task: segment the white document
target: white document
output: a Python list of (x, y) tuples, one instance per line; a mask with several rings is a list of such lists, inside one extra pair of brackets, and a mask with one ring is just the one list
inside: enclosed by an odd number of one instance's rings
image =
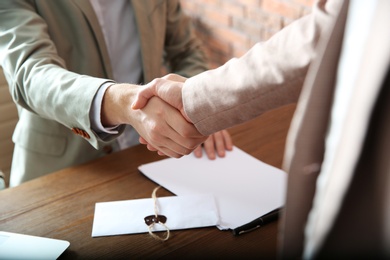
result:
[[(143, 219), (147, 216), (154, 215), (154, 200), (150, 198), (148, 199), (142, 199), (96, 203), (92, 232), (92, 237), (128, 234), (141, 233), (148, 232), (148, 227)], [(198, 195), (191, 196), (183, 196), (157, 197), (158, 214), (167, 217), (166, 226), (171, 230), (194, 228), (210, 226), (214, 226), (218, 224), (219, 218), (214, 198), (211, 194)], [(154, 224), (153, 231), (166, 231), (165, 227), (159, 224)]]
[(211, 193), (214, 195), (220, 217), (220, 223), (218, 227), (221, 229), (234, 229), (262, 216), (267, 213), (284, 205), (287, 174), (279, 169), (264, 163), (234, 146), (233, 151), (227, 153), (225, 158), (218, 158), (215, 160), (209, 160), (204, 154), (202, 158), (197, 158), (191, 154), (178, 159), (170, 158), (140, 166), (139, 170), (146, 176), (157, 183), (180, 197), (186, 195), (206, 194)]
[(56, 259), (69, 247), (70, 243), (67, 241), (43, 237), (34, 236), (28, 235), (9, 232), (0, 231), (0, 259), (27, 259), (31, 260), (38, 259), (36, 260), (47, 259)]

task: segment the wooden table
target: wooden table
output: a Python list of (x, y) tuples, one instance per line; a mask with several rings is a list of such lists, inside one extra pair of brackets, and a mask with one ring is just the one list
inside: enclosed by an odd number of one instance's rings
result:
[[(97, 202), (149, 198), (156, 185), (137, 170), (138, 165), (164, 158), (148, 151), (145, 147), (140, 145), (79, 166), (68, 168), (25, 183), (17, 187), (0, 191), (0, 230), (66, 240), (70, 242), (70, 247), (61, 255), (60, 259), (96, 259), (171, 258), (175, 259), (224, 258), (234, 259), (263, 258), (277, 258), (277, 221), (249, 233), (236, 237), (229, 231), (221, 231), (214, 227), (172, 231), (170, 240), (163, 242), (155, 240), (148, 234), (127, 235), (92, 238), (91, 235), (95, 204)], [(286, 135), (295, 106), (290, 105), (267, 113), (254, 120), (230, 129), (235, 145), (259, 159), (276, 167), (281, 167)], [(172, 196), (170, 192), (160, 188), (159, 196)]]

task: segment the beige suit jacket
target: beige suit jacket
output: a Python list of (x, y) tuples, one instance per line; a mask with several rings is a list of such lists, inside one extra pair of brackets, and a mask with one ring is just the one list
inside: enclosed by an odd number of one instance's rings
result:
[[(316, 191), (316, 180), (321, 171), (321, 166), (324, 154), (326, 134), (330, 124), (329, 119), (348, 6), (348, 1), (331, 0), (327, 1), (322, 0), (315, 3), (311, 14), (289, 25), (267, 42), (259, 43), (241, 58), (231, 60), (220, 68), (203, 73), (188, 80), (185, 84), (182, 92), (185, 112), (203, 134), (209, 134), (255, 117), (266, 111), (299, 99), (296, 111), (290, 129), (285, 151), (284, 170), (289, 174), (285, 209), (281, 222), (280, 235), (281, 256), (287, 258), (298, 258), (302, 256), (304, 244), (304, 230)], [(314, 220), (315, 230), (306, 238), (314, 240), (317, 256), (356, 256), (360, 257), (389, 256), (390, 240), (390, 167), (389, 161), (390, 147), (390, 89), (388, 75), (390, 56), (390, 34), (387, 27), (390, 22), (390, 1), (380, 0), (375, 12), (375, 17), (360, 67), (358, 78), (348, 111), (347, 119), (342, 129), (342, 141), (337, 148), (337, 159), (332, 168), (329, 184), (325, 189), (324, 199), (318, 202), (319, 217)]]
[[(93, 9), (88, 0), (25, 1), (17, 0), (0, 1), (0, 64), (3, 68), (12, 96), (18, 107), (19, 119), (13, 137), (15, 148), (11, 172), (11, 185), (16, 185), (24, 181), (105, 155), (116, 136), (112, 136), (105, 142), (92, 130), (89, 114), (92, 101), (99, 87), (112, 78), (112, 70), (102, 31)], [(178, 0), (155, 1), (151, 0), (132, 0), (132, 7), (134, 11), (142, 49), (143, 76), (142, 82), (131, 82), (136, 83), (148, 82), (156, 77), (162, 76), (162, 64), (165, 63), (171, 71), (188, 76), (194, 75), (206, 69), (204, 55), (200, 49), (200, 43), (193, 35), (189, 17), (184, 16)], [(87, 138), (86, 139), (71, 132), (72, 127)]]

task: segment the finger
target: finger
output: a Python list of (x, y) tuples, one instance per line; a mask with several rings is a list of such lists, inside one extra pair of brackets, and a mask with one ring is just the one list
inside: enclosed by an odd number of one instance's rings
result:
[(149, 144), (146, 145), (148, 150), (155, 152), (158, 151), (158, 150), (154, 148), (154, 147)]
[(139, 142), (142, 144), (146, 145), (147, 149), (151, 151), (157, 151), (159, 150), (155, 148), (147, 142), (144, 138), (140, 136), (139, 138)]
[(159, 151), (157, 151), (158, 155), (163, 156), (168, 156), (163, 153)]
[(139, 140), (140, 143), (145, 145), (148, 144), (146, 140), (142, 137), (140, 135)]
[[(177, 158), (179, 158), (183, 156), (182, 154), (176, 153), (168, 149), (163, 149), (159, 150), (155, 148), (151, 145), (146, 142), (146, 140), (145, 139), (146, 145), (148, 150), (155, 152), (156, 152), (161, 156), (167, 156)], [(164, 150), (165, 152), (162, 151)]]
[(144, 138), (140, 136), (139, 139), (140, 143), (146, 145), (147, 149), (151, 151), (156, 152), (156, 150), (158, 154), (162, 156), (167, 156), (177, 158), (181, 157), (182, 155), (173, 151), (169, 151), (169, 149), (159, 149), (166, 151), (164, 152), (163, 152), (157, 149), (148, 143)]
[[(168, 155), (161, 151), (155, 148), (151, 145), (148, 143), (147, 143), (145, 139), (143, 139), (145, 142), (147, 149), (153, 152), (157, 152), (160, 156), (168, 156)], [(179, 157), (181, 156), (177, 154), (176, 156)]]
[[(173, 134), (169, 135), (169, 143), (174, 143), (178, 144), (174, 146), (170, 145), (168, 147), (172, 148), (170, 149), (174, 149), (178, 146), (179, 150), (176, 149), (175, 151), (180, 154), (184, 155), (188, 154), (193, 151), (204, 142), (207, 137), (201, 135), (199, 136), (194, 135), (196, 134), (181, 134), (172, 129)], [(185, 130), (183, 130), (185, 131), (189, 132)]]
[(157, 95), (156, 86), (157, 81), (155, 80), (153, 80), (153, 81), (146, 85), (138, 92), (134, 101), (131, 106), (132, 110), (141, 109), (146, 106), (147, 103), (150, 98)]
[[(161, 152), (162, 151), (157, 151), (157, 153), (161, 156), (167, 156), (167, 155)], [(179, 154), (175, 157), (172, 158), (180, 158), (184, 155)]]
[[(184, 82), (188, 79), (176, 74), (168, 74), (161, 79), (157, 78), (152, 81), (144, 86), (137, 94), (135, 99), (131, 106), (133, 110), (144, 108), (150, 98), (154, 96), (158, 96), (173, 106), (181, 110), (181, 88), (177, 89), (174, 82)], [(171, 97), (174, 92), (176, 97)], [(159, 94), (159, 88), (162, 91)], [(167, 81), (171, 81), (170, 83)], [(166, 92), (169, 91), (169, 93)]]
[(166, 138), (160, 141), (160, 145), (164, 147), (168, 147), (177, 153), (182, 155), (186, 155), (193, 151), (197, 147), (207, 139), (207, 137), (200, 134), (193, 124), (190, 123), (183, 118), (179, 111), (171, 107), (167, 107), (165, 110), (168, 116), (164, 116), (166, 125), (162, 125), (162, 129), (158, 132), (163, 132)]
[(224, 130), (221, 131), (214, 134), (214, 141), (217, 153), (219, 157), (224, 157), (226, 154), (226, 150), (227, 150), (231, 151), (233, 147), (233, 142), (231, 137), (228, 131)]
[(151, 151), (156, 152), (157, 151), (159, 155), (172, 157), (174, 158), (178, 158), (182, 157), (182, 156), (190, 153), (192, 151), (185, 149), (180, 152), (176, 152), (176, 151), (170, 148), (159, 146), (161, 147), (156, 148), (153, 146), (149, 144), (147, 144), (147, 149)]
[(178, 158), (184, 155), (188, 155), (189, 154), (196, 149), (198, 149), (196, 152), (196, 156), (201, 156), (202, 151), (201, 147), (197, 147), (207, 138), (203, 136), (199, 138), (190, 138), (184, 137), (177, 133), (173, 128), (168, 131), (163, 131), (167, 136), (160, 143), (158, 150), (163, 151), (167, 156)]
[(204, 143), (203, 146), (206, 154), (210, 160), (214, 160), (216, 157), (214, 141), (214, 136), (216, 134), (210, 135)]
[(164, 79), (173, 81), (184, 82), (188, 79), (184, 77), (177, 74), (170, 73), (172, 74), (168, 74), (162, 78)]
[[(199, 144), (203, 142), (206, 138), (199, 133), (195, 127), (183, 118), (180, 112), (157, 97), (153, 97), (145, 108), (137, 112), (139, 120), (134, 122), (138, 124), (133, 125), (144, 139), (156, 149), (168, 156), (178, 158), (179, 156), (186, 155), (192, 152)], [(141, 142), (145, 143), (143, 139)]]
[[(187, 149), (182, 149), (181, 152), (178, 153), (171, 149), (162, 147), (159, 147), (159, 149), (154, 148), (153, 146), (149, 144), (146, 140), (141, 137), (140, 138), (140, 143), (146, 145), (148, 150), (155, 152), (157, 151), (158, 154), (162, 156), (167, 156), (175, 158), (179, 158), (190, 153), (192, 151)], [(200, 148), (200, 153), (201, 153), (201, 149)], [(199, 151), (197, 152), (198, 154), (199, 152)], [(179, 147), (178, 149), (180, 149)]]
[(144, 138), (140, 136), (139, 138), (139, 142), (142, 144), (146, 145), (148, 150), (153, 151), (157, 151), (159, 150), (155, 148), (147, 142)]
[(213, 133), (214, 140), (214, 144), (216, 152), (220, 158), (225, 156), (225, 146), (224, 137), (221, 131), (214, 134)]
[(165, 113), (161, 118), (165, 120), (164, 123), (160, 122), (158, 124), (162, 128), (155, 132), (160, 134), (155, 138), (162, 138), (159, 140), (155, 139), (153, 143), (159, 145), (155, 147), (159, 150), (163, 150), (167, 155), (171, 156), (171, 152), (167, 153), (164, 149), (168, 149), (178, 154), (182, 155), (186, 155), (190, 153), (203, 142), (205, 141), (207, 137), (200, 134), (193, 124), (192, 124), (187, 121), (182, 117), (181, 113), (174, 108), (167, 105), (168, 106), (164, 109)]
[(230, 134), (227, 130), (222, 130), (221, 132), (223, 136), (225, 145), (225, 149), (229, 151), (231, 151), (233, 148), (233, 142), (232, 138)]
[(191, 139), (204, 139), (199, 143), (197, 143), (190, 146), (186, 146), (187, 148), (191, 148), (193, 149), (202, 142), (207, 139), (207, 137), (202, 135), (196, 128), (193, 124), (189, 122), (184, 118), (180, 112), (175, 109), (171, 107), (167, 113), (169, 113), (166, 119), (167, 124), (179, 135), (177, 136), (173, 136), (169, 138), (179, 138), (177, 141), (185, 143), (187, 138), (187, 141)]
[(195, 157), (200, 158), (202, 157), (202, 146), (200, 145), (194, 150), (193, 154), (194, 152)]

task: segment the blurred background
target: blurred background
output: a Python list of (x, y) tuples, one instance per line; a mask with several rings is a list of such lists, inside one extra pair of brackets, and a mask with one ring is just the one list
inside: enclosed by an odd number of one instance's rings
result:
[(181, 0), (182, 7), (189, 16), (192, 17), (198, 35), (203, 42), (205, 50), (209, 58), (211, 68), (217, 67), (223, 64), (231, 58), (241, 56), (257, 42), (267, 40), (274, 34), (296, 19), (310, 12), (313, 0)]
[[(202, 41), (204, 49), (209, 59), (209, 64), (210, 68), (215, 68), (223, 64), (233, 57), (238, 57), (242, 55), (256, 43), (260, 41), (265, 41), (278, 31), (296, 19), (310, 12), (313, 0), (180, 0), (184, 10), (192, 19), (196, 29), (196, 33)], [(4, 172), (8, 184), (9, 175), (13, 151), (12, 134), (17, 121), (17, 113), (16, 108), (11, 98), (1, 67), (0, 68), (0, 171)]]

